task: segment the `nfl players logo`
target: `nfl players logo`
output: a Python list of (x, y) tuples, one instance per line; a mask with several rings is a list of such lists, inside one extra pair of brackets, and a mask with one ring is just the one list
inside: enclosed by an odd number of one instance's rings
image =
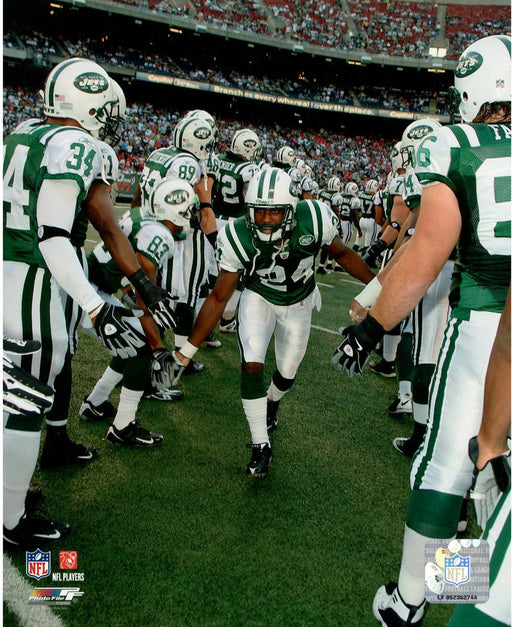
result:
[(446, 557), (444, 561), (444, 577), (446, 582), (458, 586), (468, 582), (470, 578), (470, 556), (462, 557), (458, 553), (452, 557)]
[(45, 552), (38, 549), (33, 552), (26, 552), (26, 574), (30, 577), (32, 577), (38, 580), (49, 576), (51, 568), (51, 552)]

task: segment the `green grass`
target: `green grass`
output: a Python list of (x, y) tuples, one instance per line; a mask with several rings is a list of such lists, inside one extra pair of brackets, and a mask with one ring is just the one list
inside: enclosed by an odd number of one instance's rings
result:
[[(78, 550), (78, 572), (85, 572), (85, 582), (77, 584), (85, 593), (74, 606), (55, 610), (68, 627), (89, 625), (159, 627), (189, 625), (239, 627), (304, 625), (362, 627), (375, 625), (370, 608), (376, 588), (398, 576), (403, 528), (407, 505), (409, 460), (399, 455), (391, 445), (393, 437), (411, 433), (411, 419), (390, 420), (386, 408), (394, 397), (397, 384), (368, 372), (351, 380), (331, 367), (330, 357), (340, 337), (313, 328), (308, 349), (294, 387), (281, 404), (279, 428), (271, 436), (275, 458), (266, 480), (248, 480), (243, 471), (251, 453), (244, 446), (250, 439), (239, 396), (239, 358), (235, 335), (218, 334), (224, 345), (219, 350), (201, 350), (197, 357), (206, 363), (206, 371), (181, 379), (186, 398), (176, 403), (142, 402), (139, 415), (142, 424), (166, 436), (159, 449), (123, 449), (105, 443), (106, 425), (83, 423), (76, 416), (83, 397), (88, 393), (108, 362), (107, 351), (82, 333), (75, 361), (69, 430), (73, 439), (98, 447), (99, 458), (85, 467), (42, 472), (37, 468), (33, 482), (44, 488), (46, 511), (72, 525), (72, 535), (52, 548), (52, 571), (58, 571), (58, 549)], [(314, 313), (314, 325), (333, 330), (348, 322), (348, 302), (359, 289), (346, 275), (332, 274), (320, 279), (324, 304), (321, 313)], [(452, 613), (451, 606), (431, 606), (424, 627), (442, 627)], [(22, 575), (25, 571), (25, 553), (12, 553)], [(271, 350), (265, 372), (268, 381), (274, 364)], [(34, 587), (51, 586), (51, 579), (31, 583)]]

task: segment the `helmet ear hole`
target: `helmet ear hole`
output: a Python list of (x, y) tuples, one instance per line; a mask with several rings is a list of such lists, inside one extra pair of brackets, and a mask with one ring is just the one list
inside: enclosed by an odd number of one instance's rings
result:
[(462, 97), (463, 100), (466, 101), (468, 100), (468, 96), (467, 92), (463, 92)]

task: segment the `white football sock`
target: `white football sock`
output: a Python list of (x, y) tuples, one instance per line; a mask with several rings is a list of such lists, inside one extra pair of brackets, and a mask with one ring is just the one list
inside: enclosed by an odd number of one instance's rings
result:
[(267, 400), (266, 396), (261, 398), (253, 399), (242, 399), (242, 404), (250, 430), (253, 444), (270, 443), (267, 428), (266, 418), (267, 412)]
[(117, 412), (113, 422), (117, 429), (122, 429), (135, 419), (138, 406), (144, 391), (132, 390), (122, 387)]
[(267, 398), (272, 401), (279, 401), (283, 398), (287, 391), (283, 391), (276, 387), (273, 381), (272, 380), (267, 391)]
[(383, 340), (383, 359), (389, 362), (394, 362), (396, 358), (398, 345), (400, 343), (401, 337), (400, 335), (393, 335), (385, 334)]
[(119, 373), (108, 366), (87, 398), (90, 403), (97, 406), (108, 400), (109, 396), (123, 377), (123, 373)]
[(411, 398), (412, 393), (411, 390), (411, 382), (410, 380), (408, 381), (400, 381), (399, 384), (399, 391), (400, 397), (402, 401), (406, 400), (406, 398)]
[(413, 405), (414, 421), (420, 424), (426, 425), (428, 416), (428, 405), (424, 404), (416, 403), (413, 400)]
[(25, 499), (37, 462), (41, 435), (41, 431), (33, 432), (4, 429), (3, 435), (3, 524), (8, 529), (14, 529), (25, 512)]
[(425, 568), (424, 559), (425, 545), (430, 539), (414, 531), (406, 525), (404, 533), (403, 551), (399, 578), (398, 583), (398, 588), (405, 603), (416, 606), (420, 605), (423, 602), (425, 594)]

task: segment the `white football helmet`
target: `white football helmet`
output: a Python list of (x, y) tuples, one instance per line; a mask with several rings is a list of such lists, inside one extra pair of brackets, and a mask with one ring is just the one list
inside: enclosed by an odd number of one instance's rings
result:
[(299, 171), (301, 175), (302, 176), (306, 176), (306, 164), (304, 160), (298, 158), (296, 161), (295, 166)]
[(313, 177), (313, 171), (312, 167), (308, 164), (305, 164), (304, 171), (305, 169), (305, 173), (304, 176), (305, 176), (312, 179)]
[(292, 148), (288, 146), (284, 146), (277, 151), (276, 156), (276, 162), (294, 167), (297, 159), (295, 152)]
[[(113, 90), (118, 100), (117, 107), (117, 115), (113, 115), (110, 122), (101, 127), (97, 133), (98, 138), (115, 147), (119, 142), (121, 138), (122, 130), (126, 117), (126, 97), (119, 83), (113, 79), (111, 79)], [(93, 131), (93, 135), (97, 134)]]
[(342, 183), (339, 177), (335, 176), (332, 176), (328, 181), (327, 186), (327, 190), (331, 192), (341, 192), (342, 188)]
[(61, 62), (51, 70), (47, 77), (43, 92), (43, 109), (45, 116), (56, 118), (69, 118), (77, 121), (81, 127), (90, 132), (98, 133), (106, 125), (113, 124), (113, 120), (118, 114), (118, 97), (114, 92), (112, 82), (106, 71), (100, 65), (86, 59), (75, 57)]
[(291, 178), (293, 182), (299, 184), (302, 179), (303, 178), (299, 170), (299, 169), (294, 167), (289, 169), (288, 173)]
[(507, 35), (495, 35), (480, 39), (467, 47), (460, 57), (455, 70), (454, 87), (452, 91), (457, 101), (453, 103), (457, 107), (463, 122), (472, 122), (477, 115), (483, 103), (510, 102), (512, 94), (511, 67), (511, 37)]
[(345, 187), (345, 193), (356, 197), (359, 191), (358, 185), (354, 182), (348, 182)]
[(396, 174), (399, 169), (403, 169), (401, 155), (401, 141), (398, 141), (393, 147), (390, 153), (390, 158), (392, 169), (392, 176)]
[(188, 119), (196, 117), (208, 122), (215, 131), (217, 127), (215, 118), (208, 112), (205, 110), (197, 109), (190, 111), (185, 115), (183, 119)]
[(183, 227), (183, 230), (188, 230), (192, 218), (197, 210), (199, 210), (199, 200), (192, 187), (187, 181), (179, 178), (168, 178), (161, 181), (155, 188), (150, 197), (149, 203), (148, 216), (159, 221), (169, 221), (179, 227)]
[(232, 153), (243, 157), (249, 161), (255, 162), (260, 158), (262, 150), (261, 144), (257, 134), (250, 129), (244, 128), (235, 132), (232, 139), (230, 149)]
[(368, 194), (373, 194), (377, 192), (379, 188), (379, 186), (378, 181), (374, 179), (369, 179), (371, 180), (368, 180), (365, 186), (365, 192)]
[[(282, 240), (287, 232), (293, 229), (296, 224), (295, 211), (298, 200), (297, 186), (293, 182), (288, 173), (277, 167), (269, 167), (254, 176), (249, 183), (245, 198), (247, 224), (253, 236), (264, 242), (269, 243)], [(267, 209), (283, 209), (283, 215), (280, 223), (272, 225), (259, 225), (255, 219), (255, 210), (260, 208)], [(272, 232), (265, 233), (266, 229)]]
[(441, 127), (441, 124), (435, 120), (428, 118), (421, 118), (409, 124), (403, 132), (401, 142), (400, 152), (402, 160), (402, 168), (415, 167), (415, 150), (424, 137), (431, 134)]
[(176, 148), (191, 153), (200, 161), (207, 158), (213, 148), (215, 139), (213, 130), (209, 123), (198, 117), (185, 117), (178, 121), (173, 132), (173, 143)]

